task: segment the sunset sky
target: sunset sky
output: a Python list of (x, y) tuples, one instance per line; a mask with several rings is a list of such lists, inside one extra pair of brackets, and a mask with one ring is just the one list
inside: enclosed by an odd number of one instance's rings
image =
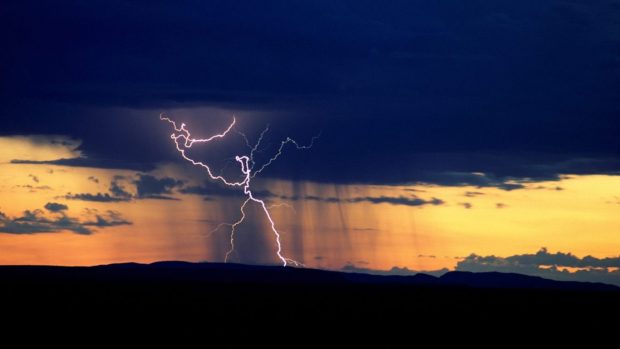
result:
[[(174, 129), (159, 118), (161, 112), (189, 126), (193, 136), (206, 138), (225, 130), (235, 117), (235, 126), (224, 138), (193, 146), (188, 154), (234, 181), (243, 176), (234, 156), (250, 154), (241, 132), (253, 146), (266, 126), (270, 126), (256, 153), (257, 163), (267, 163), (288, 136), (305, 145), (318, 135), (311, 149), (298, 150), (288, 143), (277, 161), (251, 181), (254, 193), (267, 203), (281, 236), (283, 254), (313, 268), (400, 274), (454, 270), (519, 272), (559, 279), (598, 281), (620, 284), (620, 68), (620, 1), (446, 1), (263, 1), (156, 1), (16, 1), (2, 6), (0, 27), (6, 35), (0, 84), (0, 264), (89, 265), (170, 260), (222, 262), (230, 246), (230, 228), (217, 225), (238, 221), (244, 194), (209, 179), (205, 171), (183, 160), (170, 136)], [(250, 204), (247, 220), (238, 228), (232, 262), (278, 265), (275, 239), (259, 206)]]

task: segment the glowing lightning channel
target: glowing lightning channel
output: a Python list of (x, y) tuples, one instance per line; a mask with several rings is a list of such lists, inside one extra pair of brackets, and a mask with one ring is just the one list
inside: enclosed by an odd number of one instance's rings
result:
[[(282, 141), (276, 154), (258, 170), (253, 172), (250, 178), (253, 178), (260, 173), (274, 162), (282, 153), (284, 146), (290, 143), (294, 145), (296, 149), (301, 150), (310, 149), (314, 144), (315, 140), (319, 138), (320, 134), (319, 135), (312, 137), (311, 141), (309, 145), (300, 145), (296, 140), (289, 138), (288, 136), (286, 140)], [(262, 133), (260, 138), (259, 143), (262, 138)], [(252, 149), (252, 154), (256, 150)], [(258, 144), (257, 145), (255, 148), (257, 148)]]
[(223, 138), (232, 130), (236, 123), (236, 118), (233, 117), (233, 121), (224, 132), (217, 134), (205, 139), (193, 139), (185, 123), (178, 126), (176, 122), (167, 117), (162, 113), (160, 116), (160, 120), (169, 122), (174, 128), (175, 132), (170, 135), (171, 139), (174, 140), (176, 148), (185, 160), (196, 166), (204, 168), (212, 180), (219, 181), (228, 186), (233, 187), (242, 187), (247, 198), (243, 203), (240, 208), (241, 215), (240, 219), (233, 223), (223, 223), (217, 226), (211, 233), (213, 233), (223, 227), (228, 225), (231, 229), (230, 241), (231, 249), (226, 253), (225, 261), (227, 262), (230, 255), (234, 252), (235, 244), (235, 234), (236, 228), (246, 219), (245, 208), (250, 201), (252, 201), (260, 205), (270, 223), (271, 230), (274, 234), (277, 246), (276, 253), (277, 257), (282, 261), (283, 266), (287, 266), (289, 263), (298, 266), (303, 264), (289, 258), (284, 257), (282, 253), (281, 236), (270, 213), (269, 208), (278, 206), (279, 205), (267, 206), (264, 201), (255, 197), (251, 190), (251, 181), (257, 174), (261, 172), (277, 159), (282, 153), (284, 146), (290, 143), (294, 145), (298, 149), (308, 149), (312, 147), (315, 141), (319, 136), (313, 137), (310, 144), (305, 146), (299, 144), (294, 140), (289, 137), (281, 143), (276, 154), (267, 162), (261, 166), (259, 170), (253, 171), (255, 164), (254, 155), (268, 130), (269, 130), (269, 125), (263, 130), (256, 144), (252, 147), (249, 142), (247, 137), (243, 132), (235, 131), (242, 136), (246, 144), (250, 149), (250, 155), (235, 156), (235, 161), (239, 163), (244, 177), (243, 181), (231, 182), (224, 178), (222, 174), (216, 175), (212, 172), (210, 166), (201, 161), (197, 161), (187, 156), (186, 150), (190, 148), (196, 143), (207, 143), (217, 139)]

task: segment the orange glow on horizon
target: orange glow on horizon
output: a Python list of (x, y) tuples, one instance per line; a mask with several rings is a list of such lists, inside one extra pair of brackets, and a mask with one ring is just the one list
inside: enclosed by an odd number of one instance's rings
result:
[[(418, 270), (434, 270), (454, 267), (459, 259), (470, 254), (505, 256), (535, 251), (544, 246), (551, 250), (569, 252), (577, 255), (616, 256), (620, 248), (620, 203), (620, 176), (571, 176), (557, 182), (535, 183), (522, 190), (505, 191), (494, 188), (419, 186), (341, 185), (265, 180), (260, 185), (287, 197), (329, 197), (331, 201), (306, 200), (286, 201), (295, 208), (277, 207), (271, 211), (282, 233), (283, 252), (311, 267), (338, 269), (347, 264), (373, 269), (388, 270), (395, 266)], [(88, 209), (119, 211), (132, 225), (101, 228), (92, 235), (80, 235), (68, 232), (13, 235), (0, 232), (0, 264), (93, 265), (126, 262), (152, 262), (161, 260), (222, 261), (228, 246), (225, 232), (208, 233), (219, 223), (238, 219), (238, 197), (213, 197), (207, 202), (199, 196), (174, 194), (180, 201), (146, 199), (111, 203), (65, 200), (66, 193), (106, 193), (113, 176), (125, 175), (128, 192), (135, 190), (130, 184), (136, 172), (126, 171), (39, 165), (1, 164), (0, 169), (0, 211), (13, 218), (27, 210), (42, 209), (47, 202), (59, 202), (69, 206), (68, 216), (79, 217)], [(270, 263), (269, 255), (273, 242), (269, 236), (261, 233), (268, 230), (265, 219), (256, 218), (253, 223), (242, 228), (238, 236), (249, 256), (238, 255), (234, 261)], [(423, 199), (440, 198), (445, 204), (416, 206), (361, 201), (353, 203), (348, 199), (368, 197), (415, 197)], [(153, 175), (179, 176), (176, 166), (161, 166)], [(465, 192), (482, 193), (468, 198)], [(36, 176), (39, 182), (34, 182), (30, 175)]]

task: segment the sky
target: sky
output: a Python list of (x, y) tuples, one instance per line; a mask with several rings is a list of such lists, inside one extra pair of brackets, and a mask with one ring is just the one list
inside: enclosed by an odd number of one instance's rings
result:
[[(313, 268), (399, 274), (453, 270), (517, 272), (559, 279), (620, 283), (620, 128), (618, 98), (620, 90), (620, 1), (550, 0), (340, 1), (25, 1), (7, 1), (0, 10), (0, 29), (4, 34), (0, 91), (0, 264), (91, 265), (169, 260), (222, 262), (230, 248), (230, 227), (219, 224), (237, 222), (245, 197), (243, 191), (228, 189), (182, 158), (170, 136), (174, 128), (160, 120), (160, 112), (187, 126), (195, 137), (206, 138), (224, 131), (235, 118), (235, 126), (226, 137), (192, 147), (187, 153), (233, 181), (244, 176), (233, 157), (251, 153), (242, 133), (253, 146), (269, 126), (255, 154), (257, 163), (266, 164), (287, 137), (313, 146), (300, 150), (288, 142), (279, 158), (251, 181), (255, 195), (265, 202), (281, 236), (282, 254)], [(246, 208), (247, 219), (236, 231), (236, 246), (228, 261), (257, 264), (279, 264), (276, 241), (262, 209), (255, 202)]]

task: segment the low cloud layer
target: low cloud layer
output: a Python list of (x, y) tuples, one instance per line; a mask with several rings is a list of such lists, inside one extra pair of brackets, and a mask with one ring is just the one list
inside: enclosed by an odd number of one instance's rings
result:
[(169, 200), (173, 200), (175, 199), (167, 195), (172, 194), (172, 189), (180, 187), (185, 183), (183, 181), (168, 177), (160, 178), (145, 174), (138, 174), (138, 178), (132, 182), (135, 184), (137, 194), (136, 195), (137, 198), (165, 199)]
[[(403, 196), (394, 197), (390, 196), (364, 196), (345, 198), (330, 196), (326, 196), (306, 195), (302, 196), (292, 195), (280, 195), (267, 190), (253, 190), (254, 196), (264, 199), (274, 199), (290, 201), (316, 201), (326, 203), (346, 203), (351, 204), (360, 203), (383, 204), (410, 206), (419, 206), (430, 205), (435, 206), (445, 204), (443, 200), (433, 197), (429, 199), (423, 199), (415, 195), (407, 197)], [(192, 186), (178, 190), (184, 194), (190, 194), (210, 196), (237, 197), (241, 197), (245, 194), (240, 190), (226, 188), (206, 181), (202, 186)]]
[(44, 208), (51, 212), (60, 212), (68, 210), (68, 206), (63, 204), (50, 202), (45, 205)]
[[(110, 183), (107, 193), (67, 193), (64, 198), (70, 200), (76, 200), (96, 202), (106, 202), (110, 203), (125, 202), (142, 199), (178, 200), (171, 196), (173, 189), (183, 187), (184, 181), (168, 177), (160, 178), (147, 174), (137, 173), (134, 179), (123, 176), (114, 176)], [(87, 179), (93, 181), (94, 176)], [(98, 184), (99, 180), (95, 178)]]
[(54, 233), (68, 231), (78, 234), (87, 235), (94, 233), (96, 229), (124, 225), (130, 225), (131, 222), (123, 218), (119, 212), (113, 211), (108, 211), (101, 213), (96, 210), (87, 210), (86, 214), (82, 218), (70, 217), (64, 212), (68, 210), (68, 206), (57, 203), (47, 203), (44, 208), (51, 213), (47, 214), (42, 209), (28, 210), (24, 211), (21, 216), (11, 217), (0, 211), (0, 233), (20, 235), (47, 233)]
[[(551, 254), (545, 247), (534, 254), (524, 254), (505, 257), (492, 256), (481, 256), (474, 253), (457, 263), (456, 270), (462, 271), (483, 272), (493, 271), (525, 274), (539, 276), (559, 280), (602, 282), (620, 285), (620, 257), (613, 257), (599, 258), (591, 256), (580, 258), (570, 253), (557, 252)], [(569, 272), (564, 268), (578, 268), (573, 272)]]
[(119, 202), (130, 201), (127, 199), (113, 196), (108, 193), (98, 193), (94, 194), (86, 193), (79, 193), (75, 194), (69, 193), (63, 197), (68, 200), (76, 200), (96, 202)]

